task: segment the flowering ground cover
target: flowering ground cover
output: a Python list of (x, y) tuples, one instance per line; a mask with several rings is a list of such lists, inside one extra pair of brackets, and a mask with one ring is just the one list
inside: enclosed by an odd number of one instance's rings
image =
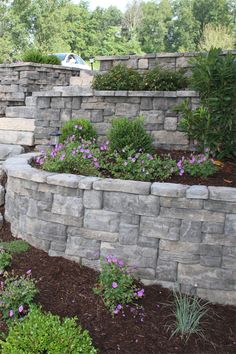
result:
[[(14, 253), (11, 266), (7, 272), (14, 271), (15, 275), (22, 275), (31, 269), (31, 275), (35, 280), (39, 291), (36, 297), (36, 303), (41, 305), (43, 309), (58, 315), (62, 318), (67, 316), (72, 317), (77, 316), (79, 324), (90, 333), (94, 345), (100, 354), (136, 354), (177, 353), (185, 354), (189, 353), (200, 354), (206, 353), (210, 354), (217, 353), (226, 354), (235, 353), (236, 345), (236, 335), (235, 328), (236, 308), (232, 306), (209, 305), (209, 315), (204, 318), (202, 323), (205, 339), (193, 334), (186, 343), (178, 336), (170, 337), (171, 333), (167, 331), (168, 322), (173, 309), (173, 293), (156, 285), (147, 287), (141, 285), (137, 292), (138, 300), (144, 309), (137, 312), (132, 305), (112, 316), (109, 310), (99, 296), (95, 294), (93, 290), (99, 279), (97, 272), (62, 258), (50, 257), (43, 251), (30, 247), (25, 253)], [(0, 240), (7, 241), (13, 239), (9, 229), (9, 225), (5, 224), (0, 232)], [(0, 323), (0, 329), (3, 333), (7, 330), (3, 319)], [(116, 289), (116, 284), (113, 284), (113, 289)]]

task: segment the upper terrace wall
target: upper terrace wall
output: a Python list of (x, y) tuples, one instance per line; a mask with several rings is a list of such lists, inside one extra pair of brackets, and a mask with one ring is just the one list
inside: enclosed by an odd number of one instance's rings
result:
[(12, 106), (25, 105), (25, 100), (27, 96), (31, 96), (33, 91), (51, 90), (55, 86), (66, 86), (70, 85), (70, 80), (72, 76), (79, 76), (81, 72), (77, 69), (69, 68), (57, 65), (26, 63), (22, 63), (20, 64), (4, 64), (0, 65), (0, 117), (5, 115), (6, 106)]
[[(192, 59), (198, 53), (194, 52), (188, 52), (184, 53), (157, 53), (142, 55), (134, 55), (112, 56), (100, 56), (96, 57), (96, 60), (100, 61), (100, 71), (104, 72), (109, 70), (115, 65), (120, 64), (124, 64), (128, 66), (138, 70), (144, 72), (149, 69), (153, 69), (156, 65), (160, 65), (163, 67), (174, 70), (177, 70), (181, 68), (188, 69), (190, 68), (189, 59)], [(236, 56), (236, 49), (231, 51), (223, 51), (223, 55), (229, 52)]]

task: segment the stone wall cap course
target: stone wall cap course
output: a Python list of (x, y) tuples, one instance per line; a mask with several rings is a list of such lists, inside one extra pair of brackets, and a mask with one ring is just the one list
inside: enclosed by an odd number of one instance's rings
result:
[(115, 91), (113, 90), (94, 90), (94, 96), (109, 96), (107, 97), (113, 96), (115, 95)]
[(209, 199), (214, 200), (219, 200), (232, 202), (236, 202), (236, 188), (230, 187), (214, 187), (210, 186), (209, 188), (208, 186), (209, 192)]
[(85, 177), (81, 179), (80, 180), (78, 184), (79, 189), (83, 189), (88, 190), (92, 189), (93, 183), (96, 181), (98, 181), (102, 178), (89, 176), (87, 177)]
[(181, 184), (167, 183), (156, 182), (152, 184), (151, 189), (151, 194), (159, 196), (168, 197), (184, 197), (187, 189), (190, 186)]
[(208, 199), (209, 192), (207, 186), (197, 185), (193, 185), (188, 188), (186, 192), (186, 198), (191, 199)]
[(60, 173), (62, 174), (57, 174), (51, 175), (47, 177), (47, 183), (49, 184), (61, 186), (66, 187), (74, 188), (78, 188), (78, 184), (80, 180), (84, 178), (84, 176), (79, 176), (79, 175)]
[(96, 190), (112, 191), (117, 192), (121, 192), (135, 194), (141, 194), (148, 195), (150, 192), (151, 182), (144, 182), (127, 180), (111, 179), (102, 179), (93, 183), (93, 188)]

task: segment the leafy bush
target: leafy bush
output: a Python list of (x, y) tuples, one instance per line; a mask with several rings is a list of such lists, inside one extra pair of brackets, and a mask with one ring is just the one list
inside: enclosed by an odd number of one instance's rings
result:
[(125, 65), (119, 64), (110, 69), (109, 71), (104, 74), (99, 74), (94, 76), (92, 87), (97, 90), (142, 90), (143, 82), (141, 74), (135, 69), (129, 68)]
[(218, 168), (217, 167), (214, 163), (212, 159), (211, 160), (207, 154), (200, 154), (196, 155), (192, 154), (190, 158), (187, 158), (187, 159), (183, 157), (178, 161), (177, 166), (179, 170), (179, 175), (183, 176), (182, 175), (186, 172), (191, 176), (202, 177), (207, 177), (212, 175), (217, 172)]
[(142, 118), (138, 118), (134, 120), (130, 120), (127, 118), (121, 118), (112, 120), (112, 127), (108, 133), (108, 137), (110, 142), (110, 147), (112, 151), (116, 151), (120, 154), (126, 156), (126, 152), (125, 147), (136, 152), (140, 151), (149, 153), (153, 151), (152, 144), (152, 139), (150, 135), (146, 131), (144, 127), (144, 123)]
[(185, 121), (181, 128), (201, 144), (210, 148), (210, 150), (216, 154), (218, 158), (236, 156), (236, 58), (229, 54), (223, 56), (220, 49), (211, 49), (209, 53), (200, 55), (192, 61), (192, 85), (195, 90), (199, 91), (201, 102), (203, 107), (191, 113), (187, 108), (187, 104), (183, 106), (181, 110)]
[(191, 298), (184, 294), (174, 292), (174, 298), (175, 308), (173, 311), (175, 318), (175, 323), (169, 326), (168, 328), (173, 330), (172, 331), (171, 337), (177, 334), (180, 334), (181, 338), (188, 340), (191, 334), (197, 334), (203, 336), (203, 333), (200, 326), (200, 322), (204, 316), (208, 311), (207, 307), (208, 303), (203, 303), (200, 299), (195, 296)]
[(31, 62), (45, 64), (49, 64), (60, 65), (61, 63), (59, 59), (56, 56), (52, 55), (46, 55), (44, 54), (40, 51), (36, 49), (29, 49), (23, 54), (22, 59), (23, 62)]
[(24, 310), (24, 308), (30, 305), (38, 291), (35, 286), (35, 282), (32, 278), (29, 270), (26, 275), (20, 276), (14, 276), (10, 277), (5, 273), (6, 280), (1, 283), (0, 292), (0, 310), (2, 314), (3, 318), (7, 319), (12, 318), (17, 318)]
[(23, 321), (15, 323), (11, 326), (10, 325), (9, 333), (5, 341), (0, 341), (2, 349), (1, 354), (18, 354), (22, 353), (33, 354), (39, 353), (62, 354), (94, 354), (98, 351), (93, 347), (88, 331), (82, 331), (81, 327), (76, 325), (76, 318), (65, 318), (62, 322), (59, 317), (50, 313), (44, 314), (39, 308), (33, 307), (28, 315)]
[(82, 139), (87, 140), (91, 140), (97, 137), (97, 135), (96, 131), (88, 120), (81, 118), (79, 119), (75, 119), (67, 121), (63, 126), (61, 130), (60, 142), (62, 143), (66, 141), (69, 138), (73, 136), (73, 140), (77, 140), (78, 141)]
[(157, 67), (151, 70), (147, 71), (147, 72), (144, 76), (144, 85), (143, 89), (145, 90), (152, 91), (174, 91), (182, 89), (184, 89), (188, 86), (189, 82), (189, 79), (185, 76), (184, 75), (184, 71), (182, 70), (177, 71), (169, 70), (157, 66)]
[(0, 272), (3, 272), (6, 267), (7, 267), (11, 264), (12, 256), (7, 252), (3, 249), (0, 249)]
[(26, 252), (29, 248), (29, 244), (26, 242), (22, 240), (12, 240), (14, 241), (6, 242), (0, 242), (0, 248), (2, 248), (8, 252), (11, 253), (17, 253)]
[(114, 314), (118, 314), (120, 310), (122, 310), (123, 306), (132, 302), (136, 299), (144, 297), (144, 289), (139, 289), (135, 286), (133, 277), (132, 277), (128, 268), (121, 259), (120, 260), (113, 256), (109, 256), (102, 260), (101, 259), (101, 263), (102, 269), (99, 278), (97, 287), (94, 290), (95, 294), (100, 295), (102, 298), (106, 307)]

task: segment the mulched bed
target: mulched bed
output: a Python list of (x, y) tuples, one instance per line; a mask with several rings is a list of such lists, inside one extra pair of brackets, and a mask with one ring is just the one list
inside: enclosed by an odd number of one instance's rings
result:
[[(99, 353), (121, 354), (169, 354), (173, 353), (188, 354), (224, 354), (236, 352), (236, 307), (230, 306), (210, 305), (210, 316), (205, 317), (203, 326), (205, 337), (205, 341), (194, 334), (186, 344), (178, 337), (170, 338), (170, 334), (166, 330), (166, 325), (170, 319), (170, 307), (165, 305), (172, 300), (171, 292), (158, 286), (145, 287), (145, 297), (141, 302), (145, 310), (145, 317), (142, 323), (139, 316), (134, 319), (128, 309), (125, 316), (119, 315), (113, 318), (108, 312), (99, 298), (93, 294), (92, 289), (95, 285), (98, 273), (93, 270), (62, 258), (50, 257), (43, 251), (30, 247), (28, 252), (14, 255), (11, 269), (17, 274), (22, 274), (31, 268), (32, 276), (38, 281), (37, 285), (40, 291), (37, 300), (45, 310), (61, 316), (78, 316), (79, 321), (84, 328), (88, 329), (92, 337), (95, 347), (99, 349)], [(9, 225), (5, 224), (0, 232), (0, 239), (6, 241), (12, 239)], [(0, 330), (6, 331), (4, 324), (0, 322)]]

